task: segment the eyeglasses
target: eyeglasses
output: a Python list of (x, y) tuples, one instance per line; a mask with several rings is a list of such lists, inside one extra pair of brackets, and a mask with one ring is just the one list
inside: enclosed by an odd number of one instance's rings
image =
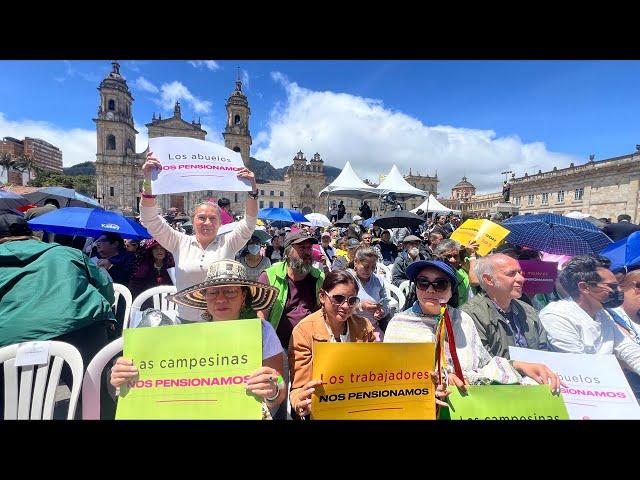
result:
[(446, 291), (450, 284), (449, 280), (443, 278), (437, 279), (433, 282), (423, 277), (416, 278), (416, 285), (418, 289), (426, 291), (431, 286), (433, 287), (434, 291), (439, 292)]
[(334, 305), (339, 306), (343, 305), (346, 301), (349, 307), (356, 307), (360, 303), (360, 299), (356, 296), (346, 297), (348, 296), (338, 294), (336, 295), (329, 295), (327, 292), (327, 295), (331, 301)]
[(221, 294), (227, 299), (233, 299), (237, 297), (240, 293), (241, 289), (225, 288), (221, 289), (216, 289), (211, 291), (207, 290), (205, 292), (205, 297), (216, 298)]

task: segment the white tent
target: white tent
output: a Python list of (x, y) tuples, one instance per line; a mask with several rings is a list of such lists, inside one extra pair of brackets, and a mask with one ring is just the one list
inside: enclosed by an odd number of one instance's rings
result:
[(415, 213), (420, 209), (424, 211), (425, 213), (429, 212), (440, 213), (449, 213), (453, 212), (460, 213), (460, 211), (451, 209), (443, 205), (431, 194), (430, 194), (427, 200), (426, 200), (420, 205), (410, 212)]
[(378, 192), (377, 189), (366, 184), (358, 177), (349, 162), (347, 162), (339, 176), (329, 185), (322, 190), (319, 194), (320, 196), (324, 194), (334, 194), (337, 196), (354, 196), (362, 199), (369, 198), (374, 198), (378, 196)]
[(392, 192), (396, 194), (396, 200), (403, 201), (411, 197), (417, 196), (428, 197), (428, 193), (409, 184), (402, 175), (396, 165), (393, 166), (389, 173), (381, 184), (376, 188), (381, 196)]

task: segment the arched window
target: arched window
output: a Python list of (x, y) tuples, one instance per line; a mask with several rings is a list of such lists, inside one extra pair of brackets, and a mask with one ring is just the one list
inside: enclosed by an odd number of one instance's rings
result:
[(241, 121), (241, 119), (240, 115), (235, 115), (234, 120), (234, 124), (236, 125), (240, 125)]
[(108, 110), (111, 111), (115, 111), (115, 101), (112, 99), (111, 98), (108, 102)]
[(239, 146), (235, 146), (233, 150), (236, 152), (241, 153), (241, 150)]
[(116, 148), (116, 140), (114, 135), (110, 134), (111, 135), (107, 135), (106, 140), (106, 149), (109, 150), (115, 150)]

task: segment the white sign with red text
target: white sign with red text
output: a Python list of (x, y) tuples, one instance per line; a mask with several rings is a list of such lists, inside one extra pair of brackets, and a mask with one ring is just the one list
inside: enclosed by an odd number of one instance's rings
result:
[(162, 170), (152, 177), (152, 190), (154, 194), (166, 194), (208, 190), (221, 191), (252, 191), (250, 181), (237, 178), (237, 172), (245, 166), (240, 154), (223, 146), (206, 141), (183, 137), (160, 137), (149, 139), (149, 149), (162, 165)]
[(544, 364), (557, 373), (566, 386), (560, 389), (571, 420), (585, 419), (640, 419), (640, 407), (629, 385), (615, 356), (611, 355), (579, 354), (547, 352), (515, 347), (509, 347), (510, 356), (511, 360), (516, 360)]

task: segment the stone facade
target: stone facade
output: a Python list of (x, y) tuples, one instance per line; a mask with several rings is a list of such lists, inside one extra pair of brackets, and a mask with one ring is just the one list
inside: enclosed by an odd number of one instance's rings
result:
[(284, 181), (289, 184), (290, 191), (291, 207), (303, 213), (321, 212), (327, 207), (319, 196), (319, 192), (327, 185), (326, 178), (324, 172), (324, 163), (319, 153), (315, 153), (312, 159), (308, 161), (301, 150), (293, 158), (293, 163), (287, 170), (284, 177)]
[(466, 218), (487, 218), (491, 215), (491, 210), (502, 201), (503, 197), (501, 192), (475, 195), (471, 197), (470, 201), (460, 203), (461, 208), (460, 208), (462, 216)]
[(119, 74), (119, 63), (112, 62), (113, 69), (101, 83), (98, 89), (100, 93), (100, 103), (97, 115), (93, 120), (96, 124), (97, 140), (96, 165), (97, 189), (97, 198), (106, 209), (119, 210), (126, 214), (138, 211), (140, 197), (141, 183), (143, 179), (140, 166), (144, 161), (144, 154), (136, 154), (136, 135), (131, 108), (134, 99), (131, 95), (125, 79)]
[(258, 199), (259, 208), (291, 208), (291, 183), (286, 180), (281, 181), (268, 181), (264, 183), (259, 183), (258, 187), (260, 195)]
[(586, 164), (559, 169), (555, 168), (551, 171), (511, 179), (511, 202), (520, 207), (520, 214), (535, 213), (551, 213), (564, 214), (571, 211), (578, 211), (599, 218), (611, 218), (614, 222), (619, 214), (629, 214), (635, 224), (640, 220), (639, 190), (640, 178), (640, 151), (635, 153), (599, 161), (591, 160)]

